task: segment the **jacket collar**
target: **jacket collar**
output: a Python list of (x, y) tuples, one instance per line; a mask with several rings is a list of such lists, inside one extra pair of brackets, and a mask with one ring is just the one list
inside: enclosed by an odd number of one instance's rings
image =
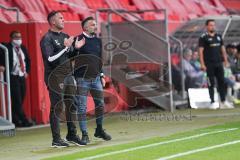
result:
[(83, 35), (87, 37), (88, 38), (94, 38), (96, 36), (94, 35), (90, 35), (83, 31)]

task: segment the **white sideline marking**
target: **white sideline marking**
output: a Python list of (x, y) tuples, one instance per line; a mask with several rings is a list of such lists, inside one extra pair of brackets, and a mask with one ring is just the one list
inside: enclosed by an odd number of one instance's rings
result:
[(237, 141), (233, 141), (221, 144), (208, 147), (197, 149), (181, 153), (180, 153), (173, 155), (165, 157), (163, 157), (157, 160), (168, 160), (174, 158), (176, 158), (192, 154), (204, 151), (207, 151), (213, 149), (220, 148), (226, 146), (235, 144), (240, 143), (240, 140), (235, 140)]
[(128, 152), (137, 150), (147, 148), (156, 146), (160, 145), (167, 144), (171, 143), (176, 142), (187, 140), (201, 137), (208, 135), (220, 133), (231, 131), (237, 130), (239, 128), (230, 128), (230, 129), (215, 131), (209, 132), (198, 134), (191, 136), (175, 139), (167, 141), (160, 142), (147, 145), (136, 147), (126, 149), (110, 152), (97, 155), (84, 158), (77, 159), (80, 160), (90, 160), (98, 158), (100, 158), (112, 155)]

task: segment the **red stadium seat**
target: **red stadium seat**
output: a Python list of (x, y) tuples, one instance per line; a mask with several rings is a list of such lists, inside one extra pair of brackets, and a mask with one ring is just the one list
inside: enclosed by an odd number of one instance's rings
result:
[[(110, 7), (112, 9), (120, 9), (129, 10), (126, 6), (126, 4), (124, 5), (123, 6), (122, 1), (114, 0), (106, 0), (106, 2)], [(129, 15), (131, 14), (122, 14), (128, 18), (126, 19), (128, 19), (132, 21), (135, 21), (142, 18), (139, 16), (141, 15), (135, 14), (134, 15), (139, 18), (134, 18), (136, 17)], [(127, 6), (130, 7), (130, 5)]]
[(219, 13), (214, 5), (208, 0), (199, 0), (197, 1), (196, 1), (200, 6), (204, 12), (206, 16), (207, 15), (212, 15), (210, 16), (215, 15), (219, 15)]
[(238, 0), (221, 0), (221, 1), (226, 8), (232, 11), (238, 11), (239, 13), (240, 9), (240, 1)]
[(102, 0), (96, 0), (98, 1), (94, 0), (84, 0), (88, 6), (90, 8), (96, 10), (102, 8), (109, 8), (106, 3)]
[(0, 9), (0, 21), (5, 23), (9, 23), (9, 21), (5, 14), (4, 14), (2, 9)]
[[(4, 11), (4, 13), (8, 19), (9, 21), (9, 23), (16, 23), (17, 19), (16, 21), (16, 12), (12, 11)], [(29, 18), (27, 18), (21, 11), (19, 14), (19, 20), (21, 23), (26, 22), (30, 21), (29, 20)]]
[[(1, 20), (7, 23), (11, 23), (16, 22), (16, 12), (12, 11), (8, 11), (3, 9), (1, 9), (2, 14), (0, 18), (3, 19)], [(10, 1), (2, 0), (0, 3), (1, 4), (7, 7), (12, 7), (17, 6), (13, 4), (12, 1)], [(25, 14), (21, 12), (21, 9), (19, 14), (20, 22), (27, 22), (28, 20), (28, 19)], [(4, 19), (6, 20), (8, 21), (4, 21)]]
[[(64, 12), (62, 13), (64, 17), (65, 21), (79, 21), (80, 19), (79, 14), (78, 16), (77, 12), (73, 13), (71, 9), (70, 10), (69, 5), (60, 3), (56, 1), (50, 0), (43, 0), (43, 1), (45, 5), (48, 10), (48, 12), (51, 12), (53, 10), (60, 10)], [(69, 12), (70, 11), (72, 12)]]
[(204, 12), (203, 12), (201, 8), (195, 1), (196, 0), (186, 0), (188, 1), (184, 0), (180, 0), (181, 4), (182, 3), (189, 13), (196, 13), (198, 16), (203, 15)]
[(45, 6), (46, 6), (48, 12), (51, 12), (53, 10), (57, 10), (68, 11), (68, 9), (69, 9), (67, 5), (61, 4), (59, 2), (52, 0), (41, 0), (43, 1)]
[[(101, 0), (98, 1), (94, 0), (84, 0), (88, 7), (89, 8), (95, 11), (98, 9), (103, 8), (109, 8), (109, 7), (105, 1)], [(100, 15), (100, 19), (103, 20), (107, 21), (105, 20), (107, 20), (107, 15), (105, 13), (101, 13)]]
[(155, 13), (153, 12), (147, 12), (143, 14), (143, 19), (146, 20), (156, 20)]
[(133, 2), (139, 10), (148, 10), (155, 9), (155, 8), (152, 2), (148, 0), (144, 0), (138, 1), (140, 0), (132, 0)]
[(64, 17), (65, 22), (66, 21), (80, 21), (80, 19), (79, 15), (68, 12), (64, 12), (62, 13)]
[(178, 14), (170, 7), (164, 2), (166, 1), (160, 0), (152, 0), (152, 1), (156, 8), (161, 9), (167, 9), (169, 18), (171, 19), (169, 20), (180, 20), (180, 18)]
[[(142, 1), (136, 0), (132, 0), (132, 1), (139, 10), (150, 10), (155, 9), (154, 5), (153, 5), (152, 1), (146, 0), (140, 0)], [(142, 13), (144, 14), (142, 15), (144, 20), (151, 20), (162, 19), (164, 18), (163, 15), (164, 17), (163, 13), (148, 12), (144, 12), (146, 13)]]
[(165, 0), (165, 3), (168, 4), (169, 7), (173, 9), (171, 10), (175, 10), (173, 11), (175, 12), (182, 17), (180, 18), (184, 20), (185, 20), (193, 18), (195, 18), (198, 16), (194, 13), (196, 12), (188, 12), (184, 5), (178, 0)]
[(118, 2), (126, 9), (132, 11), (136, 10), (138, 8), (134, 5), (130, 5), (130, 4), (129, 0), (122, 0)]
[(172, 53), (171, 56), (171, 64), (176, 66), (179, 65), (180, 61), (180, 59), (179, 54), (175, 53)]
[(219, 12), (223, 13), (227, 13), (227, 10), (220, 0), (212, 0), (216, 7)]
[(14, 6), (12, 1), (5, 0), (1, 0), (0, 3), (2, 5), (8, 7), (13, 7)]
[(46, 10), (44, 4), (43, 5), (42, 1), (29, 0), (23, 0), (21, 1), (17, 0), (13, 0), (14, 4), (15, 4), (19, 7), (20, 7), (21, 11), (22, 9), (23, 11), (31, 20), (36, 21), (46, 21)]
[(87, 4), (86, 4), (84, 0), (70, 0), (67, 2), (69, 2), (68, 6), (71, 10), (71, 11), (79, 14), (84, 18), (88, 17), (89, 16), (93, 16), (94, 13), (90, 11), (94, 11), (93, 10), (89, 8)]
[[(118, 9), (122, 8), (121, 9), (123, 8), (119, 7), (119, 3), (117, 4), (113, 3), (115, 2), (112, 3), (112, 1), (105, 1), (106, 3), (109, 7), (107, 8)], [(113, 13), (111, 18), (113, 22), (121, 22), (122, 20), (123, 19), (119, 16), (115, 14), (114, 15)]]
[(115, 14), (112, 14), (112, 21), (115, 22), (122, 22), (123, 21), (122, 17), (119, 16)]

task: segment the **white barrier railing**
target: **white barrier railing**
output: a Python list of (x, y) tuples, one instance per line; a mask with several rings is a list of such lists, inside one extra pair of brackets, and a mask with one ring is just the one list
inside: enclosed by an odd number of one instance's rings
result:
[[(10, 83), (9, 67), (8, 50), (5, 46), (0, 43), (0, 48), (4, 50), (5, 58), (5, 65), (6, 73), (5, 71), (6, 75), (5, 74), (6, 78), (6, 82), (4, 82), (4, 75), (2, 71), (0, 75), (1, 81), (0, 79), (1, 87), (1, 99), (2, 107), (1, 105), (2, 109), (4, 118), (10, 122), (12, 122), (12, 115), (11, 100)], [(4, 87), (5, 83), (7, 87), (7, 112), (6, 110), (5, 103), (6, 105), (5, 100), (6, 96), (5, 95), (5, 91)]]

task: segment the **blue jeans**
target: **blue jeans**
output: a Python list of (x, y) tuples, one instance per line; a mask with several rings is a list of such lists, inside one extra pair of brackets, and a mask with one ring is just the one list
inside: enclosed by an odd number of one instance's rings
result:
[(232, 87), (234, 86), (236, 82), (235, 81), (230, 79), (231, 78), (224, 78), (224, 80), (227, 85), (227, 86)]
[(104, 104), (103, 87), (100, 78), (100, 76), (98, 76), (94, 79), (92, 79), (76, 78), (77, 84), (77, 94), (74, 99), (74, 103), (76, 107), (78, 112), (79, 122), (80, 128), (82, 132), (87, 132), (87, 122), (86, 118), (87, 104), (87, 99), (89, 91), (90, 93), (93, 98), (95, 104), (95, 108), (96, 124), (98, 125), (102, 125), (103, 121)]

